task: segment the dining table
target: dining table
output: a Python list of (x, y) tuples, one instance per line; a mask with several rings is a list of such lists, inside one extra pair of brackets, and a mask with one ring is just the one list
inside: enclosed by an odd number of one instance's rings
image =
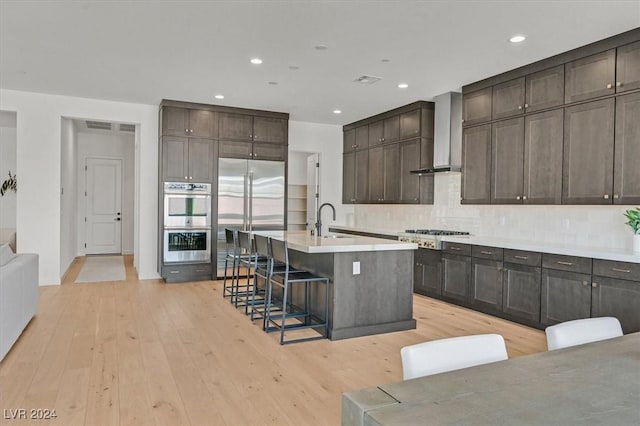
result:
[(516, 358), (454, 371), (397, 382), (345, 393), (342, 397), (342, 425), (349, 425), (593, 425), (640, 425), (640, 332), (615, 338)]

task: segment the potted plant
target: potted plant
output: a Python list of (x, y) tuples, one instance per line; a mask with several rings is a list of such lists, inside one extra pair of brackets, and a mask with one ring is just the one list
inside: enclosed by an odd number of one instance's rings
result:
[(628, 219), (627, 223), (632, 229), (634, 233), (633, 248), (634, 253), (640, 253), (640, 207), (636, 207), (628, 210), (624, 214), (627, 219)]
[(12, 175), (10, 171), (9, 172), (9, 178), (4, 180), (1, 185), (0, 188), (0, 196), (4, 196), (6, 192), (10, 190), (14, 192), (17, 192), (17, 184), (16, 175)]

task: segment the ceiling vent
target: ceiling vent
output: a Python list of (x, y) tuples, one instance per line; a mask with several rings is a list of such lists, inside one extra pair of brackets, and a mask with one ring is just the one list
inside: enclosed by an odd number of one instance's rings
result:
[(369, 84), (367, 85), (373, 84), (381, 80), (383, 78), (374, 76), (367, 75), (363, 75), (359, 77), (352, 81), (363, 84)]
[(119, 124), (119, 130), (123, 132), (131, 132), (131, 133), (135, 132), (135, 125), (133, 124)]
[(92, 121), (87, 120), (85, 122), (88, 129), (106, 130), (109, 131), (113, 128), (112, 127), (111, 123), (106, 122)]

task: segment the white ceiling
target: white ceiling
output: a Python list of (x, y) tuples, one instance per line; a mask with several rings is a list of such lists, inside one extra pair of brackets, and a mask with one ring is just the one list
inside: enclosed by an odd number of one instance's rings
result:
[[(18, 1), (0, 0), (0, 88), (158, 105), (162, 98), (288, 112), (294, 120), (338, 124), (344, 124), (418, 100), (430, 100), (436, 95), (537, 60), (640, 26), (640, 0), (628, 1), (194, 1), (136, 1), (124, 2)], [(362, 73), (382, 77), (382, 81), (370, 86), (351, 82)], [(517, 46), (506, 41), (515, 33), (525, 33), (527, 40)], [(261, 66), (251, 65), (248, 60), (256, 55), (265, 61)], [(410, 84), (404, 91), (396, 87), (400, 81)], [(219, 92), (226, 96), (221, 102), (212, 97)], [(321, 44), (328, 46), (326, 51), (313, 48)], [(333, 115), (333, 109), (342, 109), (343, 115)]]

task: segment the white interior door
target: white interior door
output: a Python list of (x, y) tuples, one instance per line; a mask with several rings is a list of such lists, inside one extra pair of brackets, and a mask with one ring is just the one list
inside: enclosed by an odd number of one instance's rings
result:
[(307, 157), (307, 230), (314, 229), (317, 218), (316, 215), (318, 207), (319, 195), (319, 154), (315, 153)]
[(86, 190), (85, 194), (86, 204), (85, 208), (86, 216), (86, 254), (98, 254), (121, 253), (122, 203), (122, 163), (121, 159), (87, 158), (85, 167), (86, 179)]

